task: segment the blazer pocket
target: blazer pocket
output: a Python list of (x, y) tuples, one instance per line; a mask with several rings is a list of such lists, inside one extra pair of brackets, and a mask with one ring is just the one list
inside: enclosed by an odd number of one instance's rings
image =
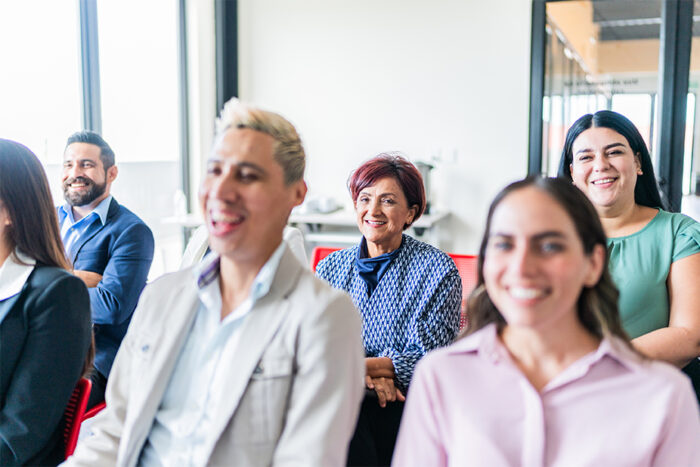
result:
[(263, 356), (252, 374), (237, 415), (242, 417), (235, 422), (241, 429), (234, 438), (244, 444), (275, 443), (280, 436), (289, 402), (289, 394), (294, 373), (292, 357), (287, 356)]
[(136, 363), (149, 363), (156, 348), (155, 345), (155, 338), (148, 333), (141, 331), (130, 338), (127, 344), (131, 355), (131, 359)]

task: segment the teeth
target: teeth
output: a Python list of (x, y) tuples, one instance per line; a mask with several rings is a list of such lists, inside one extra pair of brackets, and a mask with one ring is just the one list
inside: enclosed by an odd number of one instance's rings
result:
[(509, 291), (511, 296), (518, 299), (531, 299), (538, 298), (544, 295), (544, 291), (540, 289), (531, 288), (515, 287), (511, 287)]
[(380, 221), (373, 221), (367, 220), (366, 222), (370, 224), (371, 225), (382, 225), (386, 224), (386, 222)]
[(616, 179), (612, 178), (605, 178), (607, 179), (602, 179), (591, 182), (595, 185), (598, 184), (610, 183), (612, 182)]
[(242, 222), (243, 218), (242, 216), (230, 215), (218, 212), (211, 212), (211, 219), (215, 222), (238, 223)]

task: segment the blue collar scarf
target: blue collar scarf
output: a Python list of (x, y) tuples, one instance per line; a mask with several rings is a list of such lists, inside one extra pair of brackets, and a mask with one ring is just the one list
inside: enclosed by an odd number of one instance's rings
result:
[(368, 292), (370, 296), (376, 288), (382, 277), (389, 267), (391, 263), (398, 255), (403, 245), (403, 237), (400, 247), (391, 252), (383, 254), (373, 258), (369, 257), (366, 241), (367, 240), (363, 237), (358, 248), (355, 263), (359, 273), (360, 278), (366, 283)]

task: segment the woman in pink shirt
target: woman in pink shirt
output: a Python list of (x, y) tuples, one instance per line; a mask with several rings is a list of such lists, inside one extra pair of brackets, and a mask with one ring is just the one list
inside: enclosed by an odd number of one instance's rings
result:
[(479, 284), (469, 300), (470, 325), (465, 337), (449, 347), (434, 351), (418, 363), (405, 409), (393, 462), (395, 466), (486, 465), (493, 466), (596, 465), (700, 465), (700, 419), (689, 380), (671, 365), (646, 359), (632, 349), (619, 321), (616, 290), (607, 270), (606, 237), (592, 204), (572, 184), (556, 179), (532, 177), (505, 187), (491, 205), (480, 250)]

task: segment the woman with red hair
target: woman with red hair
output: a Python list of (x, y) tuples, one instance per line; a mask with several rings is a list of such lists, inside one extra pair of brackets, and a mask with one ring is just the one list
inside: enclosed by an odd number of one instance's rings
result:
[(426, 200), (422, 178), (415, 166), (402, 157), (391, 154), (381, 154), (361, 165), (351, 176), (348, 185), (355, 206), (358, 227), (363, 236), (359, 245), (332, 253), (317, 265), (317, 275), (350, 295), (363, 317), (363, 338), (366, 355), (366, 392), (356, 430), (350, 445), (348, 465), (386, 465), (390, 463), (403, 408), (403, 404), (416, 363), (429, 350), (449, 344), (458, 333), (462, 286), (458, 271), (451, 258), (437, 248), (414, 239), (404, 233), (424, 212)]

